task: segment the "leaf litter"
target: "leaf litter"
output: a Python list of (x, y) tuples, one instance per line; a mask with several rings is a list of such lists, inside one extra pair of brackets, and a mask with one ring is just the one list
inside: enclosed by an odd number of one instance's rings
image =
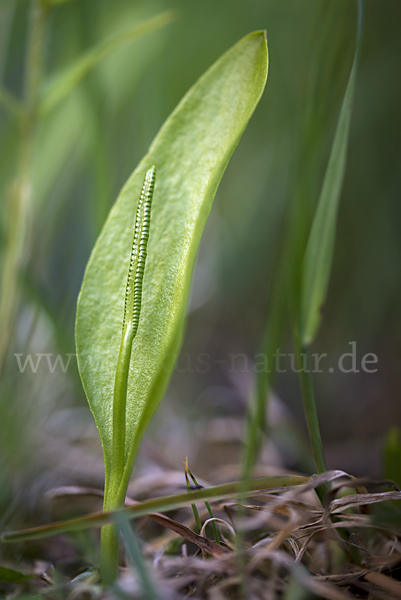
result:
[[(209, 600), (239, 599), (286, 600), (314, 597), (337, 600), (355, 598), (384, 599), (401, 598), (401, 524), (393, 524), (381, 516), (380, 508), (388, 506), (394, 510), (401, 499), (401, 490), (392, 482), (357, 479), (338, 469), (313, 477), (308, 483), (276, 491), (249, 491), (247, 499), (210, 500), (214, 515), (213, 520), (220, 533), (220, 545), (207, 537), (209, 514), (200, 501), (196, 502), (203, 525), (201, 532), (197, 532), (190, 501), (187, 508), (178, 508), (166, 515), (161, 512), (151, 513), (137, 520), (137, 536), (159, 600), (168, 600), (189, 598)], [(54, 575), (54, 567), (50, 566), (46, 572), (22, 585), (26, 591), (39, 591), (51, 598), (57, 588), (63, 598), (145, 598), (138, 577), (137, 566), (128, 561), (125, 567), (121, 567), (118, 581), (114, 588), (105, 590), (100, 584), (96, 572), (89, 568), (62, 583)], [(50, 501), (74, 496), (76, 501), (85, 495), (102, 497), (99, 489), (73, 486), (53, 489), (46, 495)], [(313, 490), (324, 484), (331, 484), (322, 503)], [(126, 505), (138, 504), (135, 500), (127, 498)]]

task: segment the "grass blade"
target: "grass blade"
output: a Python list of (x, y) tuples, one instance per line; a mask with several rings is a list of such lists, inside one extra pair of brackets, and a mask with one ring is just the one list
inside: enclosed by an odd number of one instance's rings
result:
[(94, 527), (99, 527), (112, 522), (117, 514), (121, 512), (131, 519), (141, 517), (156, 511), (165, 511), (183, 507), (198, 501), (216, 501), (238, 497), (249, 496), (253, 493), (264, 491), (278, 491), (284, 488), (303, 485), (311, 482), (311, 478), (295, 475), (282, 475), (255, 479), (250, 481), (230, 483), (194, 491), (144, 501), (128, 507), (113, 511), (92, 513), (92, 514), (12, 533), (5, 533), (0, 538), (2, 542), (12, 542), (42, 538), (57, 534), (83, 530)]
[(116, 519), (124, 539), (128, 553), (137, 572), (142, 585), (142, 590), (144, 593), (146, 598), (150, 600), (160, 600), (161, 597), (157, 590), (144, 558), (136, 535), (133, 530), (133, 526), (129, 524), (127, 517), (119, 514)]
[(141, 23), (112, 35), (108, 38), (91, 49), (82, 56), (74, 63), (58, 74), (51, 79), (44, 91), (42, 100), (40, 106), (40, 113), (43, 115), (48, 113), (80, 83), (88, 73), (110, 54), (137, 39), (145, 35), (153, 32), (167, 25), (175, 19), (175, 13), (172, 11), (166, 11)]
[[(196, 525), (198, 532), (200, 532), (202, 528), (202, 524), (200, 518), (199, 513), (195, 504), (192, 504), (191, 507), (193, 512)], [(185, 477), (187, 489), (189, 492), (191, 489), (191, 485), (189, 480), (188, 471), (188, 459), (186, 456), (184, 464), (185, 473)]]
[(246, 431), (246, 437), (242, 459), (242, 479), (249, 479), (252, 475), (252, 470), (256, 463), (263, 441), (263, 437), (267, 434), (268, 425), (266, 418), (269, 391), (276, 370), (272, 367), (276, 352), (280, 345), (284, 331), (286, 312), (287, 279), (288, 243), (282, 252), (277, 269), (273, 276), (272, 296), (268, 310), (263, 332), (260, 352), (265, 356), (267, 368), (259, 372), (255, 379), (254, 388), (247, 416)]
[(327, 469), (321, 437), (316, 405), (311, 368), (311, 362), (309, 350), (301, 346), (296, 336), (294, 336), (294, 340), (296, 352), (297, 363), (304, 407), (304, 411), (308, 429), (309, 437), (316, 466), (318, 473), (324, 473)]
[[(214, 516), (209, 502), (205, 501), (205, 507), (208, 512), (209, 516), (212, 520), (211, 522), (213, 530), (216, 543), (220, 545), (220, 540), (218, 531), (216, 523), (214, 520)], [(199, 484), (195, 477), (191, 471), (188, 466), (187, 459), (185, 465), (186, 469), (186, 474), (185, 472), (187, 483), (188, 488), (188, 483), (187, 474), (188, 472), (195, 486), (199, 486)], [(193, 508), (197, 511), (196, 506), (193, 504)], [(198, 516), (199, 519), (199, 513)]]
[(337, 216), (340, 197), (345, 170), (347, 149), (356, 76), (362, 38), (363, 0), (359, 0), (358, 31), (356, 49), (354, 60), (338, 121), (330, 156), (318, 204), (307, 245), (303, 262), (301, 290), (300, 325), (300, 337), (302, 346), (307, 346), (315, 339), (321, 318), (321, 313), (325, 300), (333, 257)]

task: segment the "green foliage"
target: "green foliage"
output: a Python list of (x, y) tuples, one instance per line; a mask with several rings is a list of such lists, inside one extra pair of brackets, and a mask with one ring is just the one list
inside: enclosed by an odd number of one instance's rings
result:
[(21, 123), (24, 116), (24, 110), (22, 105), (18, 99), (4, 87), (0, 86), (0, 102), (8, 111), (15, 119), (19, 123)]
[[(317, 471), (322, 474), (327, 468), (321, 437), (316, 405), (310, 357), (308, 347), (316, 337), (327, 290), (333, 257), (338, 208), (345, 170), (348, 140), (356, 75), (362, 37), (363, 12), (364, 6), (363, 0), (359, 0), (358, 11), (358, 30), (355, 54), (352, 68), (341, 109), (319, 200), (313, 221), (302, 264), (299, 316), (299, 321), (295, 320), (294, 338), (306, 421)], [(318, 494), (322, 495), (322, 490), (318, 489)]]
[[(275, 372), (271, 368), (263, 370), (255, 376), (254, 388), (252, 393), (251, 404), (248, 412), (246, 434), (242, 460), (242, 478), (249, 478), (253, 467), (256, 463), (258, 456), (268, 425), (266, 417), (269, 389)], [(282, 340), (286, 316), (288, 264), (288, 250), (289, 244), (287, 244), (282, 253), (281, 259), (273, 281), (273, 287), (270, 302), (269, 309), (265, 318), (265, 325), (262, 333), (261, 350), (264, 354), (268, 365), (272, 365), (275, 358), (275, 353), (280, 346)]]
[(89, 50), (74, 63), (60, 73), (55, 75), (45, 86), (40, 104), (40, 111), (42, 115), (47, 114), (79, 84), (90, 71), (112, 53), (126, 45), (143, 36), (159, 29), (165, 26), (175, 18), (173, 11), (167, 11), (138, 24), (136, 24), (123, 31), (119, 31)]
[[(266, 39), (262, 31), (247, 36), (223, 56), (190, 90), (162, 128), (147, 154), (126, 184), (109, 217), (90, 258), (78, 302), (76, 326), (76, 338), (78, 365), (85, 391), (101, 437), (105, 463), (105, 508), (115, 507), (123, 503), (139, 444), (144, 432), (164, 393), (180, 347), (190, 282), (197, 247), (219, 183), (230, 158), (259, 100), (265, 85), (268, 65)], [(143, 289), (139, 327), (131, 348), (119, 359), (124, 301), (135, 214), (145, 171), (156, 165), (158, 176), (153, 200), (151, 233)], [(121, 403), (118, 388), (124, 388), (125, 401)]]
[[(113, 2), (41, 0), (43, 7), (60, 4), (46, 21), (43, 73), (50, 67), (56, 78), (41, 86), (38, 101), (50, 102), (49, 115), (35, 124), (30, 178), (22, 188), (34, 191), (20, 212), (17, 201), (5, 201), (19, 177), (19, 131), (4, 109), (21, 123), (24, 118), (28, 2), (3, 1), (0, 11), (1, 118), (0, 123), (2, 210), (0, 217), (1, 272), (12, 254), (7, 240), (16, 240), (22, 251), (12, 266), (14, 275), (25, 287), (13, 295), (5, 277), (1, 295), (18, 311), (15, 328), (12, 317), (3, 319), (14, 338), (9, 343), (3, 383), (0, 407), (3, 426), (1, 475), (3, 504), (19, 486), (26, 494), (26, 473), (34, 464), (44, 427), (47, 433), (61, 406), (53, 400), (63, 394), (64, 415), (76, 410), (84, 399), (77, 386), (74, 362), (62, 382), (49, 375), (17, 374), (13, 352), (74, 352), (70, 331), (77, 294), (89, 252), (121, 184), (145, 152), (156, 131), (186, 89), (222, 50), (252, 28), (267, 26), (274, 55), (274, 72), (265, 97), (220, 187), (219, 201), (207, 231), (197, 273), (202, 293), (194, 289), (194, 312), (184, 348), (193, 357), (205, 351), (213, 358), (235, 351), (246, 352), (251, 364), (256, 340), (262, 337), (261, 349), (273, 365), (275, 351), (286, 343), (282, 336), (289, 298), (285, 284), (277, 285), (289, 272), (286, 260), (280, 261), (279, 274), (268, 287), (278, 240), (283, 237), (282, 208), (286, 198), (299, 197), (299, 216), (291, 204), (285, 217), (297, 224), (301, 262), (309, 233), (309, 263), (303, 265), (302, 308), (294, 295), (301, 317), (301, 355), (319, 330), (321, 303), (327, 303), (320, 350), (336, 356), (349, 339), (355, 339), (369, 351), (385, 347), (376, 386), (368, 386), (375, 401), (364, 417), (372, 432), (379, 402), (384, 402), (381, 415), (397, 415), (393, 384), (393, 353), (401, 324), (395, 299), (399, 294), (398, 193), (400, 185), (398, 158), (400, 81), (394, 78), (401, 41), (397, 27), (400, 5), (388, 12), (371, 2), (361, 75), (358, 79), (358, 115), (353, 124), (353, 141), (357, 149), (350, 152), (339, 234), (333, 276), (327, 296), (339, 199), (327, 192), (328, 170), (311, 230), (312, 215), (326, 153), (352, 61), (355, 4), (312, 0), (306, 12), (297, 2), (256, 3), (252, 12), (243, 2), (187, 3), (176, 25), (138, 42), (106, 55), (102, 66), (94, 60), (94, 51), (107, 48), (100, 39), (123, 41), (112, 33), (131, 23), (145, 23), (154, 8), (167, 11), (172, 5), (166, 0), (156, 3)], [(359, 387), (349, 386), (350, 375), (330, 375), (326, 370), (315, 381), (317, 395), (326, 398), (318, 410), (331, 440), (350, 438), (357, 447), (352, 459), (359, 472), (369, 470), (364, 426), (357, 431), (332, 415), (346, 411)], [(206, 419), (214, 417), (195, 401), (201, 387), (220, 382), (225, 367), (212, 367), (207, 375), (180, 373), (173, 381), (171, 400), (196, 441), (204, 432), (192, 425), (200, 409)], [(258, 372), (252, 414), (248, 421), (246, 473), (255, 462), (265, 434), (266, 393), (274, 373)], [(272, 424), (273, 440), (290, 466), (309, 472), (307, 459), (291, 449), (291, 425), (286, 417)], [(400, 434), (391, 431), (386, 446), (386, 475), (400, 482)], [(294, 378), (278, 375), (282, 401), (294, 408)], [(219, 392), (210, 393), (220, 415), (231, 414), (234, 405), (221, 406)], [(27, 209), (27, 216), (17, 237), (9, 224)], [(341, 152), (329, 163), (338, 169), (330, 181), (341, 180)], [(23, 435), (9, 436), (8, 412), (15, 414), (15, 428)], [(267, 295), (271, 304), (264, 332), (260, 335)], [(302, 381), (315, 410), (311, 378)], [(164, 422), (155, 422), (156, 434), (163, 439)], [(175, 356), (173, 351), (165, 376), (167, 382)], [(129, 244), (127, 235), (124, 251), (127, 268)], [(131, 372), (140, 370), (133, 355)], [(93, 327), (101, 329), (104, 314)], [(64, 428), (69, 438), (71, 418)], [(89, 68), (96, 71), (83, 82)], [(371, 375), (359, 374), (365, 384)], [(30, 460), (15, 460), (19, 453)], [(121, 327), (111, 333), (118, 339)]]
[(158, 174), (152, 212), (152, 229), (145, 275), (140, 325), (133, 345), (127, 407), (126, 466), (121, 492), (124, 496), (140, 439), (163, 394), (180, 345), (187, 298), (195, 254), (217, 187), (230, 157), (239, 140), (264, 88), (267, 71), (267, 54), (264, 33), (255, 33), (246, 37), (218, 61), (191, 89), (160, 131), (146, 156), (125, 185), (96, 244), (87, 268), (78, 303), (76, 329), (76, 341), (79, 367), (86, 394), (100, 433), (104, 452), (107, 492), (110, 473), (113, 438), (112, 414), (113, 394), (123, 315), (124, 291), (126, 286), (135, 212), (145, 171), (152, 164), (156, 165)]
[(36, 575), (30, 574), (10, 567), (0, 566), (0, 582), (4, 583), (17, 584), (23, 583), (31, 579)]
[(316, 212), (314, 218), (305, 253), (302, 272), (301, 291), (300, 326), (300, 337), (302, 345), (307, 346), (315, 339), (320, 321), (327, 290), (333, 257), (337, 217), (338, 209), (346, 163), (347, 148), (357, 68), (362, 35), (362, 2), (360, 2), (358, 36), (354, 61), (343, 101), (327, 168)]
[[(269, 365), (273, 364), (274, 354), (279, 347), (282, 336), (286, 314), (285, 306), (288, 301), (288, 291), (290, 290), (289, 302), (293, 315), (296, 352), (306, 419), (317, 471), (322, 472), (326, 470), (326, 464), (321, 439), (310, 367), (305, 369), (302, 365), (311, 363), (307, 347), (315, 338), (321, 318), (321, 308), (324, 303), (332, 264), (338, 207), (344, 175), (355, 82), (362, 36), (363, 2), (359, 2), (358, 22), (358, 31), (355, 55), (351, 72), (342, 105), (323, 184), (301, 266), (300, 292), (298, 300), (298, 254), (303, 251), (302, 242), (303, 222), (294, 222), (287, 235), (278, 270), (275, 275), (268, 316), (262, 338), (262, 346)], [(248, 476), (256, 460), (264, 431), (266, 427), (265, 420), (267, 391), (273, 375), (273, 369), (267, 369), (257, 375), (251, 406), (248, 417), (246, 441), (243, 460), (243, 476)], [(303, 202), (298, 208), (304, 221), (307, 208)]]
[(132, 526), (124, 515), (120, 514), (118, 516), (118, 521), (132, 565), (136, 570), (142, 587), (142, 591), (145, 593), (148, 600), (161, 600), (161, 596), (158, 591), (156, 584), (150, 572), (142, 554), (142, 551), (137, 538), (136, 533)]

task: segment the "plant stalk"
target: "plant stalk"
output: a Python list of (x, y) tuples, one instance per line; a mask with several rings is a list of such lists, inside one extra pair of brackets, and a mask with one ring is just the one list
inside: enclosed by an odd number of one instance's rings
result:
[(1, 281), (0, 318), (0, 371), (4, 369), (7, 354), (13, 334), (18, 304), (20, 274), (25, 264), (31, 222), (32, 200), (32, 174), (33, 152), (38, 113), (39, 92), (42, 73), (44, 30), (46, 15), (46, 8), (41, 0), (31, 0), (30, 7), (28, 43), (27, 49), (24, 97), (24, 107), (19, 119), (21, 124), (20, 131), (21, 138), (18, 164), (16, 177), (9, 187), (7, 212), (8, 220), (8, 237), (6, 243)]
[[(123, 499), (119, 497), (120, 482), (123, 476), (125, 464), (126, 411), (126, 404), (129, 369), (134, 333), (133, 327), (129, 325), (124, 327), (117, 365), (114, 390), (113, 413), (113, 445), (110, 481), (105, 486), (104, 511), (120, 508), (124, 504), (125, 494)], [(119, 532), (119, 524), (112, 524), (102, 528), (101, 532), (100, 555), (100, 567), (103, 581), (107, 584), (111, 584), (116, 579), (118, 572)]]
[(311, 368), (310, 354), (308, 349), (302, 346), (296, 333), (294, 339), (295, 348), (301, 388), (303, 400), (304, 410), (310, 441), (315, 462), (318, 474), (327, 471), (326, 462), (323, 449), (317, 412)]
[[(146, 173), (144, 182), (136, 213), (134, 236), (126, 287), (122, 336), (117, 364), (114, 389), (113, 406), (113, 436), (110, 468), (106, 468), (104, 511), (118, 509), (124, 505), (130, 474), (126, 477), (127, 467), (126, 452), (126, 404), (132, 345), (138, 328), (141, 306), (143, 281), (147, 252), (147, 245), (149, 237), (150, 215), (157, 168), (153, 165)], [(117, 524), (102, 528), (101, 539), (100, 558), (101, 574), (105, 584), (111, 584), (118, 576), (118, 556), (119, 528)]]
[(261, 352), (267, 359), (266, 364), (267, 368), (258, 373), (255, 382), (255, 387), (248, 411), (246, 427), (246, 438), (242, 460), (241, 479), (248, 479), (252, 478), (252, 471), (258, 458), (263, 441), (263, 437), (267, 432), (269, 426), (266, 415), (268, 404), (268, 396), (270, 387), (276, 371), (272, 366), (275, 353), (279, 348), (283, 333), (286, 313), (285, 296), (286, 291), (285, 266), (284, 260), (288, 254), (284, 251), (273, 280), (271, 305), (269, 308), (262, 337)]

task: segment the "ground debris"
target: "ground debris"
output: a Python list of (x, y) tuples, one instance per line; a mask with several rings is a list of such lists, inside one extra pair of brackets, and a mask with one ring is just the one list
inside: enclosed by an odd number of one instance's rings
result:
[[(208, 538), (213, 534), (209, 525), (196, 533), (191, 507), (178, 509), (170, 514), (155, 513), (139, 519), (136, 529), (141, 540), (144, 557), (157, 591), (156, 600), (182, 600), (189, 598), (204, 600), (244, 599), (273, 600), (315, 597), (332, 600), (401, 598), (401, 491), (391, 482), (356, 479), (341, 471), (332, 471), (312, 478), (308, 484), (280, 490), (250, 493), (248, 499), (212, 502), (215, 523), (219, 528), (220, 544)], [(70, 572), (57, 574), (54, 567), (23, 586), (24, 591), (44, 592), (50, 599), (56, 586), (60, 598), (95, 598), (101, 600), (145, 599), (135, 566), (128, 563), (120, 572), (119, 578), (114, 588), (106, 590), (101, 586), (98, 574), (88, 566), (72, 577)], [(99, 491), (76, 487), (60, 488), (47, 495), (54, 500), (62, 496), (99, 495)], [(206, 525), (209, 515), (200, 502), (198, 507), (201, 520)], [(315, 492), (316, 488), (322, 489), (322, 485), (329, 485), (321, 501)], [(128, 505), (136, 502), (127, 498)]]

